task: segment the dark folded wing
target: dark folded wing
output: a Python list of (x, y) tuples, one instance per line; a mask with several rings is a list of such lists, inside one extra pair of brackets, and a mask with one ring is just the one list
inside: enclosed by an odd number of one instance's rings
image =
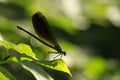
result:
[(55, 46), (57, 46), (58, 45), (59, 46), (57, 42), (53, 35), (49, 25), (45, 17), (39, 12), (35, 13), (32, 17), (32, 22), (35, 30), (39, 37), (40, 37), (46, 40)]

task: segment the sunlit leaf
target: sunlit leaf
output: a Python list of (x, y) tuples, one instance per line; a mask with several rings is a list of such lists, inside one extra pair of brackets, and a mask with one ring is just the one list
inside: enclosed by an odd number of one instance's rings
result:
[(18, 44), (14, 49), (20, 53), (24, 53), (29, 56), (34, 57), (35, 57), (35, 54), (32, 50), (29, 45), (23, 44)]
[[(6, 41), (4, 40), (2, 41), (0, 41), (2, 45), (3, 44), (6, 49), (8, 50), (12, 49), (16, 51), (21, 54), (24, 54), (33, 58), (35, 58), (35, 54), (32, 50), (29, 45), (23, 44), (22, 43), (17, 45), (14, 44)], [(24, 56), (24, 58), (25, 58), (25, 57)]]
[(4, 40), (1, 40), (0, 43), (4, 45), (4, 47), (8, 50), (12, 48), (14, 48), (15, 45), (11, 43)]
[(45, 69), (54, 79), (55, 80), (62, 80), (60, 79), (65, 80), (70, 80), (71, 75), (72, 76), (64, 61), (62, 59), (58, 59), (56, 60), (51, 61), (37, 62), (37, 63)]

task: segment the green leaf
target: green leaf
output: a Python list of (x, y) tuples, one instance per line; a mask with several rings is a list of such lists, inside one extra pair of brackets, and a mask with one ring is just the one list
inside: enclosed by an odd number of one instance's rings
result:
[(38, 64), (44, 68), (51, 76), (52, 78), (53, 76), (54, 80), (70, 80), (70, 79), (72, 75), (67, 67), (65, 63), (62, 59), (56, 59), (58, 60), (49, 61), (37, 62), (37, 64)]
[(24, 69), (25, 69), (32, 73), (37, 80), (53, 80), (48, 74), (45, 70), (44, 72), (44, 69), (41, 67), (30, 62), (26, 61), (22, 61), (21, 63)]
[[(62, 77), (62, 80), (70, 80), (71, 76), (72, 76), (68, 68), (67, 67), (65, 62), (61, 59), (59, 59), (51, 61), (40, 61), (33, 59), (32, 59), (34, 63), (34, 64), (31, 62), (27, 60), (29, 59), (24, 59), (28, 61), (21, 60), (23, 61), (20, 61), (24, 69), (28, 70), (29, 72), (33, 74), (36, 79), (39, 80), (42, 78), (42, 80), (49, 80), (47, 79), (51, 80), (51, 77), (50, 79), (49, 75), (55, 80), (61, 80)], [(24, 54), (19, 56), (24, 58), (27, 58), (25, 57), (30, 58), (28, 57), (27, 56), (33, 57), (34, 59), (35, 55), (32, 51), (30, 47), (31, 46), (29, 46), (25, 44), (20, 44), (16, 45), (12, 43), (8, 42), (4, 40), (2, 41), (0, 41), (4, 46), (7, 50), (8, 50), (12, 49), (16, 51), (20, 54)], [(26, 54), (25, 55), (25, 56), (22, 55)]]
[(16, 78), (5, 69), (4, 68), (0, 66), (0, 80), (16, 80)]
[(22, 43), (17, 45), (16, 45), (14, 49), (20, 53), (23, 54), (24, 53), (28, 56), (34, 57), (35, 59), (35, 54), (32, 50), (29, 45), (23, 44)]
[(8, 42), (4, 40), (1, 40), (0, 43), (8, 50), (12, 48), (14, 48), (15, 45), (12, 43)]
[(8, 50), (12, 49), (16, 51), (21, 54), (24, 54), (33, 58), (35, 58), (35, 54), (32, 50), (29, 45), (23, 44), (22, 43), (17, 45), (14, 44), (6, 41), (5, 40), (1, 40), (3, 41), (0, 41), (0, 43), (4, 45), (4, 47)]

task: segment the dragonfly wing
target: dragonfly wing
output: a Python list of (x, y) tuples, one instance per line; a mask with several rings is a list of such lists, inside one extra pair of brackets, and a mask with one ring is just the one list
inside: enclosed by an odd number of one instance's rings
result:
[(36, 13), (32, 16), (32, 22), (35, 30), (39, 37), (44, 39), (49, 42), (53, 45), (55, 46), (58, 45), (59, 46), (54, 36), (53, 35), (49, 25), (46, 19), (42, 14), (43, 13), (38, 12)]

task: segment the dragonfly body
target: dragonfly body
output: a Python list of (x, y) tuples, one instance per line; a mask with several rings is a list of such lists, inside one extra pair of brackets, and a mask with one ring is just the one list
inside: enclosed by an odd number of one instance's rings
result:
[[(37, 37), (26, 30), (20, 27), (21, 26), (16, 26), (19, 27), (17, 28), (27, 33), (35, 38), (47, 46), (57, 51), (58, 52), (54, 52), (59, 54), (62, 55), (66, 55), (66, 52), (62, 51), (62, 49), (53, 35), (49, 25), (46, 19), (40, 12), (36, 12), (32, 17), (32, 20), (33, 26), (37, 34), (40, 38)], [(51, 43), (53, 45), (48, 44), (47, 42)], [(45, 39), (47, 41), (44, 41)], [(43, 38), (44, 40), (42, 40)]]

